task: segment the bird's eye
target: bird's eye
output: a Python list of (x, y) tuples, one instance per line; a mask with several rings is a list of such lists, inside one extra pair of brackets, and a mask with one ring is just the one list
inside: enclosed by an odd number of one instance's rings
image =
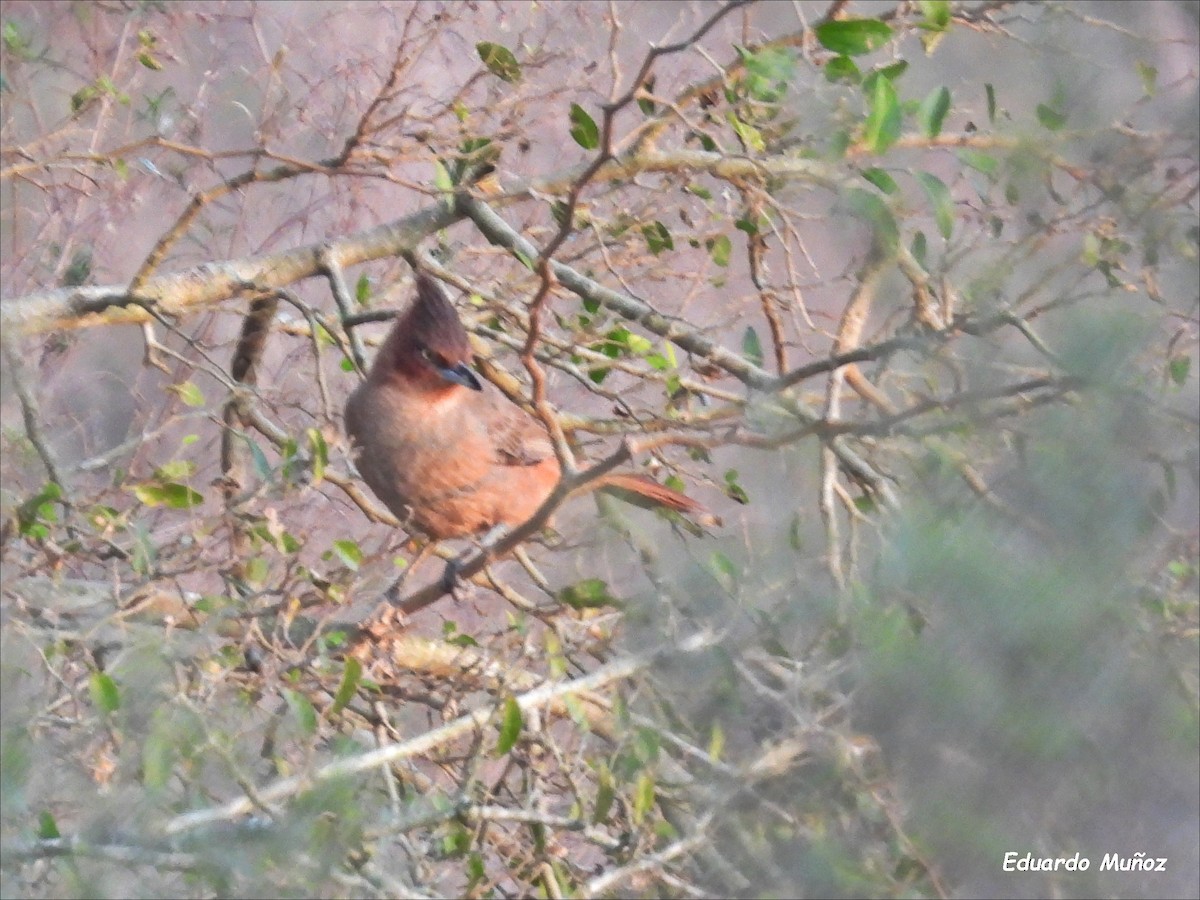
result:
[(441, 355), (427, 348), (423, 347), (420, 352), (423, 359), (435, 367), (440, 368), (446, 367), (446, 361)]

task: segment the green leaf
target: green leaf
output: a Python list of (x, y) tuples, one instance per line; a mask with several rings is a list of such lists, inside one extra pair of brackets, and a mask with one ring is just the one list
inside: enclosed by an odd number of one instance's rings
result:
[(318, 718), (316, 711), (308, 697), (302, 693), (293, 689), (284, 689), (284, 697), (298, 726), (304, 734), (314, 734), (317, 729)]
[(887, 194), (896, 194), (899, 190), (899, 185), (889, 173), (884, 170), (877, 168), (871, 168), (862, 172), (862, 176), (871, 183)]
[(177, 459), (166, 462), (155, 471), (155, 477), (161, 482), (165, 482), (185, 480), (191, 477), (196, 469), (196, 463), (189, 460), (181, 460)]
[(951, 97), (949, 90), (943, 86), (932, 91), (922, 102), (918, 110), (917, 117), (925, 136), (932, 138), (936, 137), (941, 131), (944, 119), (950, 107)]
[(175, 393), (185, 405), (194, 408), (201, 407), (205, 404), (205, 399), (203, 393), (194, 383), (189, 380), (177, 385), (171, 385), (168, 389)]
[(356, 300), (359, 305), (367, 305), (371, 294), (371, 278), (364, 272), (357, 280), (355, 288), (355, 296)]
[(592, 819), (593, 823), (600, 824), (605, 822), (612, 807), (616, 795), (614, 778), (610, 769), (606, 765), (602, 765), (597, 774), (597, 790)]
[(263, 451), (256, 442), (249, 435), (242, 433), (241, 436), (249, 448), (256, 475), (261, 481), (269, 481), (271, 477), (271, 467)]
[(946, 29), (950, 22), (951, 9), (948, 0), (919, 0), (918, 5), (924, 19), (920, 27), (932, 30), (942, 31)]
[(310, 428), (306, 431), (312, 453), (312, 463), (313, 485), (321, 484), (328, 461), (328, 446), (322, 433), (316, 428)]
[(110, 676), (102, 672), (94, 672), (89, 679), (89, 690), (93, 704), (106, 714), (111, 714), (120, 708), (120, 695), (116, 684)]
[(43, 810), (39, 815), (38, 820), (38, 826), (36, 830), (36, 837), (40, 840), (54, 840), (61, 837), (56, 821), (52, 813), (47, 810)]
[(454, 187), (454, 183), (449, 171), (440, 159), (434, 159), (435, 172), (434, 177), (434, 184), (435, 188), (442, 192), (449, 193), (453, 191)]
[(872, 19), (846, 19), (822, 23), (815, 30), (816, 38), (825, 48), (833, 52), (847, 56), (863, 55), (881, 47), (892, 37), (893, 31), (886, 23)]
[(923, 231), (918, 231), (914, 237), (911, 244), (911, 253), (921, 267), (928, 272), (928, 266), (926, 261), (927, 255), (927, 240)]
[(994, 86), (990, 83), (985, 83), (985, 89), (987, 109), (989, 122), (994, 123), (996, 114), (996, 102)]
[(1182, 387), (1187, 381), (1190, 370), (1191, 361), (1190, 357), (1182, 354), (1171, 359), (1168, 364), (1168, 374), (1171, 380), (1177, 385)]
[(759, 338), (755, 330), (752, 326), (748, 326), (743, 334), (742, 345), (742, 352), (746, 359), (754, 365), (761, 368), (764, 361), (764, 355), (762, 346)]
[(953, 231), (954, 215), (954, 204), (948, 187), (937, 176), (924, 172), (916, 172), (915, 176), (924, 189), (931, 203), (939, 231), (945, 239), (949, 240)]
[(1067, 118), (1067, 114), (1059, 112), (1044, 104), (1039, 104), (1036, 108), (1036, 114), (1039, 121), (1048, 130), (1055, 131), (1059, 130), (1066, 124)]
[(730, 258), (732, 246), (730, 239), (724, 235), (719, 235), (710, 242), (710, 254), (713, 261), (716, 265), (723, 267), (728, 266)]
[(522, 713), (519, 704), (511, 694), (505, 698), (503, 709), (502, 720), (496, 750), (496, 756), (502, 756), (510, 752), (519, 738), (523, 723)]
[(475, 47), (481, 60), (491, 73), (509, 83), (515, 83), (521, 79), (521, 68), (512, 52), (502, 45), (490, 42), (478, 42)]
[(1157, 89), (1156, 82), (1158, 73), (1158, 69), (1143, 62), (1138, 61), (1136, 65), (1137, 72), (1142, 84), (1144, 94), (1148, 97), (1153, 98), (1156, 94)]
[(354, 540), (334, 540), (332, 547), (334, 553), (351, 571), (357, 571), (361, 563), (363, 556), (361, 549)]
[(740, 57), (746, 72), (745, 84), (747, 93), (755, 100), (767, 103), (775, 103), (781, 99), (792, 77), (794, 66), (794, 57), (790, 49), (766, 47), (753, 52), (739, 46), (735, 48)]
[(890, 65), (876, 69), (864, 78), (862, 83), (864, 94), (869, 96), (873, 94), (877, 80), (883, 78), (893, 82), (906, 70), (909, 65), (907, 61), (902, 60)]
[(597, 578), (591, 578), (561, 589), (556, 597), (559, 601), (575, 609), (595, 609), (621, 606), (621, 601), (612, 595), (606, 582)]
[(345, 661), (342, 679), (334, 698), (331, 708), (331, 712), (336, 714), (345, 708), (356, 693), (361, 680), (362, 672), (362, 666), (357, 657), (348, 656)]
[(44, 539), (50, 534), (46, 524), (57, 522), (57, 513), (53, 504), (62, 497), (61, 489), (56, 482), (47, 482), (41, 491), (21, 504), (17, 512), (21, 535)]
[(975, 150), (964, 149), (957, 151), (958, 160), (990, 177), (995, 175), (999, 168), (999, 160), (992, 156)]
[(707, 751), (709, 756), (713, 759), (719, 761), (722, 755), (725, 744), (725, 734), (719, 722), (714, 722)]
[(172, 483), (147, 483), (133, 487), (134, 494), (145, 506), (154, 507), (162, 505), (170, 508), (183, 509), (194, 507), (203, 503), (203, 495), (183, 484), (171, 482)]
[(824, 72), (826, 80), (831, 83), (842, 81), (854, 84), (861, 82), (862, 76), (857, 65), (848, 56), (838, 56), (833, 58), (826, 64)]
[(146, 738), (141, 749), (141, 764), (143, 784), (150, 790), (160, 790), (166, 787), (171, 775), (176, 757), (175, 745), (171, 734), (165, 726), (165, 722), (156, 727)]
[(871, 110), (864, 128), (864, 142), (870, 151), (877, 154), (883, 154), (899, 137), (902, 123), (902, 112), (894, 86), (888, 78), (880, 78), (876, 80), (871, 98)]
[(599, 128), (590, 115), (578, 103), (572, 103), (570, 109), (570, 118), (571, 124), (570, 133), (573, 139), (582, 147), (589, 150), (596, 149), (599, 145)]
[(658, 255), (665, 250), (674, 250), (673, 240), (666, 226), (660, 221), (656, 221), (650, 224), (642, 226), (641, 230), (651, 254)]
[(742, 142), (747, 148), (762, 152), (766, 149), (765, 141), (760, 131), (756, 128), (740, 120), (733, 112), (727, 113), (727, 118)]
[(639, 775), (635, 786), (633, 806), (633, 818), (636, 823), (640, 824), (653, 808), (655, 800), (655, 783), (653, 775), (643, 770)]
[(726, 484), (725, 491), (730, 498), (741, 504), (748, 504), (750, 501), (748, 495), (738, 482), (738, 472), (734, 469), (730, 469), (725, 473), (724, 478)]

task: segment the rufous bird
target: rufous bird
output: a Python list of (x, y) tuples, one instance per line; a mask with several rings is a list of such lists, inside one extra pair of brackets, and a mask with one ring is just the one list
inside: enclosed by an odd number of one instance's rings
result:
[[(365, 380), (352, 393), (346, 406), (345, 427), (355, 446), (357, 469), (378, 498), (402, 522), (436, 539), (477, 535), (501, 525), (511, 529), (532, 517), (559, 482), (561, 468), (542, 422), (494, 391), (486, 391), (471, 366), (473, 355), (466, 330), (438, 282), (420, 270), (416, 276), (417, 295), (384, 341)], [(692, 499), (649, 478), (633, 474), (609, 473), (592, 484), (591, 488), (613, 488), (684, 513), (703, 513), (703, 507)]]

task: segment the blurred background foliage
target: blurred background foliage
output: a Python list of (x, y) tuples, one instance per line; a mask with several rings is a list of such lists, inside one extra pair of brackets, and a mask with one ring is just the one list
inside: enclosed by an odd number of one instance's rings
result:
[[(10, 3), (0, 21), (3, 126), (0, 216), (4, 302), (0, 788), (0, 892), (5, 896), (1200, 896), (1200, 534), (1197, 7), (1196, 3), (394, 4)], [(458, 190), (499, 214), (499, 232), (463, 212), (413, 238), (456, 286), (493, 384), (529, 395), (519, 354), (540, 280), (506, 227), (570, 268), (661, 313), (660, 329), (560, 277), (536, 343), (556, 410), (593, 462), (627, 436), (665, 439), (635, 464), (702, 499), (725, 523), (705, 530), (603, 498), (568, 503), (550, 536), (482, 574), (468, 602), (444, 599), (402, 621), (378, 605), (397, 573), (413, 572), (405, 591), (437, 578), (410, 538), (356, 496), (338, 411), (356, 381), (354, 338), (372, 345), (411, 287), (408, 267), (364, 229), (430, 210)], [(235, 287), (196, 303), (165, 292), (149, 326), (79, 320), (79, 302), (133, 316), (125, 286), (197, 265), (184, 287), (219, 283), (220, 263), (295, 253), (253, 385), (233, 374), (247, 305)], [(336, 310), (312, 249), (330, 241), (360, 257), (344, 274), (351, 306)], [(1004, 872), (1008, 854), (1091, 860), (1086, 872)], [(1165, 873), (1101, 869), (1107, 855), (1167, 859)], [(222, 460), (225, 436), (244, 462), (236, 480)], [(230, 396), (246, 397), (256, 416), (228, 417)]]

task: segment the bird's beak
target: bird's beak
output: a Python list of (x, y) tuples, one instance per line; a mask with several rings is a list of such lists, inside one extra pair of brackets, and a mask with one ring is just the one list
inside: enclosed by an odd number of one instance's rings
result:
[(459, 363), (450, 367), (436, 367), (442, 378), (449, 382), (463, 386), (476, 391), (482, 391), (482, 386), (477, 376), (465, 363)]

